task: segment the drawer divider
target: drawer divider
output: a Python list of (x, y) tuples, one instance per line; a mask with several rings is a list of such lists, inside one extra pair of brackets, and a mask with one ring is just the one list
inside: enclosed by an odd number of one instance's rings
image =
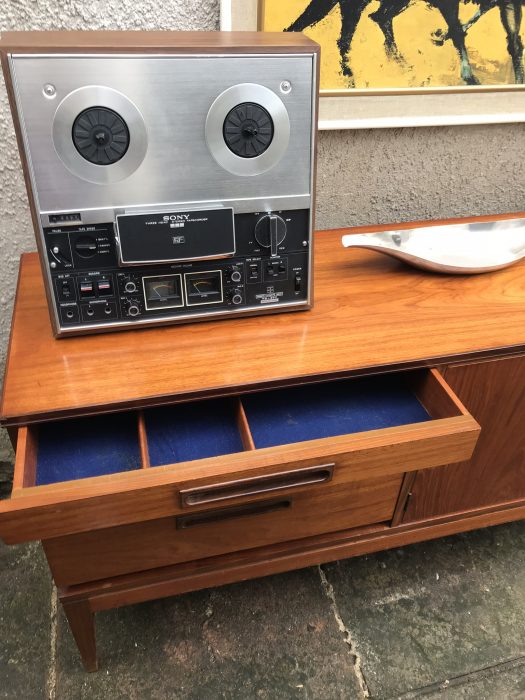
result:
[(150, 461), (148, 443), (144, 411), (140, 409), (137, 413), (137, 418), (138, 436), (140, 448), (141, 462), (141, 468), (146, 469), (150, 467)]
[(235, 401), (236, 403), (236, 414), (237, 424), (243, 446), (245, 451), (255, 450), (255, 446), (253, 438), (242, 401), (240, 397), (236, 397)]

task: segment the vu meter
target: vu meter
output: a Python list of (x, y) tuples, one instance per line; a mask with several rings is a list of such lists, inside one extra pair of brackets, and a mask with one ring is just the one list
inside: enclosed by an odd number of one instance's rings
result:
[(221, 303), (223, 299), (222, 274), (223, 273), (219, 270), (200, 273), (185, 273), (186, 302), (188, 306), (215, 303)]
[(180, 307), (183, 306), (181, 274), (175, 274), (173, 275), (168, 275), (145, 277), (143, 279), (145, 302), (146, 310)]

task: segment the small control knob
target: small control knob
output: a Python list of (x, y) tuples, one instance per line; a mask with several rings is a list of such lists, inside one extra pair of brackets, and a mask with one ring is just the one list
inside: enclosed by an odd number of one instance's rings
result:
[(129, 279), (131, 280), (126, 281), (124, 287), (125, 292), (128, 293), (133, 293), (137, 291), (137, 286), (134, 280)]
[(286, 223), (283, 218), (275, 214), (267, 214), (259, 219), (255, 227), (255, 237), (258, 243), (263, 247), (271, 249), (271, 256), (278, 256), (278, 247), (285, 239), (287, 231)]
[(234, 270), (232, 272), (231, 271), (230, 280), (235, 283), (237, 283), (241, 281), (241, 275), (240, 271), (236, 270)]
[(131, 300), (126, 300), (126, 311), (128, 316), (133, 317), (140, 315), (140, 307), (138, 302), (134, 299), (129, 299)]
[(243, 299), (241, 290), (237, 289), (235, 289), (232, 294), (231, 300), (233, 305), (238, 305), (242, 303)]

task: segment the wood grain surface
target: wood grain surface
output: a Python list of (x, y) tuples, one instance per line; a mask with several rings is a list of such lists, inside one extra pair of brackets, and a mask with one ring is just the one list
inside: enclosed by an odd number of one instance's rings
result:
[(407, 522), (504, 502), (512, 499), (525, 498), (525, 356), (448, 367), (445, 371), (446, 380), (468, 406), (473, 415), (483, 427), (471, 461), (419, 472), (411, 489), (412, 494), (403, 522)]
[(263, 509), (260, 513), (250, 504), (253, 514), (240, 515), (232, 508), (223, 508), (211, 512), (220, 514), (220, 519), (200, 522), (186, 529), (178, 529), (176, 518), (167, 518), (52, 539), (43, 543), (56, 585), (71, 585), (146, 569), (154, 568), (300, 538), (391, 520), (403, 476), (398, 475), (350, 484), (332, 485), (324, 489), (311, 489), (302, 493), (274, 498), (254, 505), (289, 503), (288, 507)]
[(451, 534), (504, 523), (525, 517), (525, 504), (523, 500), (506, 503), (499, 510), (489, 509), (474, 509), (454, 518), (446, 517), (435, 518), (390, 528), (383, 525), (378, 525), (321, 535), (292, 542), (285, 542), (252, 550), (237, 552), (169, 567), (164, 567), (60, 589), (59, 596), (62, 603), (69, 601), (89, 601), (89, 608), (94, 612), (201, 589), (254, 578), (319, 564), (446, 536)]
[(319, 45), (305, 35), (298, 33), (259, 32), (161, 31), (110, 31), (22, 31), (2, 32), (0, 40), (0, 51), (8, 53), (79, 53), (86, 52), (123, 53), (121, 52), (173, 53), (179, 50), (189, 53), (226, 51), (230, 53), (284, 52), (319, 51)]
[[(23, 255), (0, 416), (3, 425), (16, 425), (53, 418), (161, 404), (181, 400), (329, 379), (356, 374), (376, 373), (410, 367), (426, 366), (447, 360), (470, 359), (525, 351), (525, 261), (501, 271), (474, 276), (448, 276), (417, 271), (376, 252), (343, 249), (340, 236), (350, 230), (336, 230), (316, 233), (315, 274), (315, 305), (311, 311), (211, 322), (55, 340), (52, 335), (37, 255)], [(357, 232), (389, 229), (385, 226), (353, 229)], [(479, 217), (485, 221), (502, 217)]]

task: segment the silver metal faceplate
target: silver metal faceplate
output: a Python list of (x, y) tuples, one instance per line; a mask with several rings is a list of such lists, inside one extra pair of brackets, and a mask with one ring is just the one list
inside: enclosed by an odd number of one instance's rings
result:
[[(11, 61), (17, 104), (40, 212), (114, 208), (165, 202), (223, 201), (278, 196), (311, 195), (312, 120), (314, 80), (314, 57), (309, 55), (294, 56), (168, 56), (164, 57), (12, 56)], [(275, 94), (277, 104), (282, 103), (289, 118), (289, 140), (281, 155), (270, 168), (258, 174), (257, 168), (245, 169), (248, 174), (234, 174), (231, 167), (222, 167), (210, 151), (205, 135), (206, 122), (210, 109), (219, 96), (233, 86), (247, 83), (259, 85)], [(71, 130), (75, 115), (71, 114), (71, 125), (66, 122), (72, 107), (84, 109), (83, 97), (105, 103), (84, 106), (106, 106), (118, 112), (124, 105), (131, 118), (129, 151), (116, 165), (100, 166), (85, 162), (70, 149), (58, 155), (70, 134), (58, 134), (57, 129)], [(43, 91), (45, 85), (53, 85), (57, 94), (50, 98)], [(280, 92), (280, 84), (289, 80), (293, 89), (287, 93)], [(118, 93), (115, 104), (112, 99)]]

